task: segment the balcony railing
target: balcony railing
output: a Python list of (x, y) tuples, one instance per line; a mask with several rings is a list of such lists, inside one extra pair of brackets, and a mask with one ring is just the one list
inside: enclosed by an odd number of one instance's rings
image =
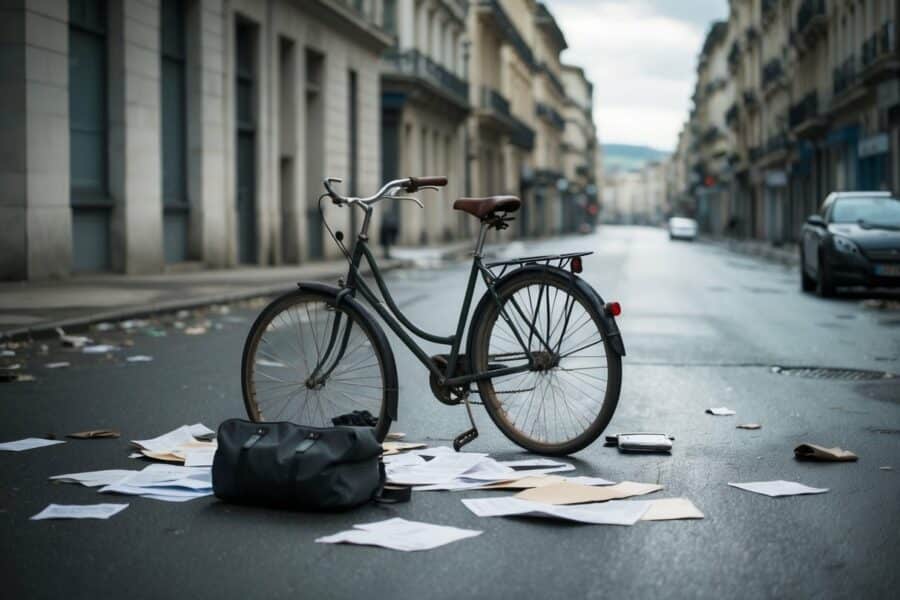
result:
[(562, 83), (556, 75), (552, 71), (546, 63), (542, 63), (540, 66), (541, 69), (547, 76), (552, 85), (560, 96), (566, 97), (565, 89)]
[(398, 73), (423, 80), (446, 92), (463, 104), (468, 104), (468, 83), (415, 49), (403, 51), (391, 51), (385, 54), (384, 60), (394, 68)]
[(741, 52), (740, 47), (737, 41), (735, 41), (731, 45), (727, 59), (729, 67), (732, 71), (736, 70), (739, 64), (740, 60), (740, 54)]
[(773, 58), (764, 65), (762, 71), (762, 85), (765, 87), (774, 83), (782, 77), (783, 73), (783, 69), (781, 61), (777, 58)]
[(879, 53), (878, 34), (874, 34), (861, 44), (860, 61), (861, 67), (865, 68), (875, 61)]
[(534, 148), (535, 135), (534, 131), (526, 124), (513, 115), (510, 115), (513, 127), (510, 133), (510, 142), (514, 145), (529, 151)]
[(541, 117), (547, 120), (557, 129), (562, 130), (565, 128), (565, 120), (557, 111), (548, 105), (537, 101), (536, 106), (536, 113), (538, 117)]
[(748, 148), (748, 156), (751, 161), (756, 161), (762, 156), (763, 152), (762, 148), (758, 146), (752, 146)]
[(481, 90), (481, 107), (506, 117), (510, 117), (510, 105), (508, 100), (497, 91), (484, 85)]
[(805, 33), (807, 29), (817, 17), (824, 17), (826, 13), (825, 4), (825, 0), (803, 0), (797, 13), (797, 23), (796, 27), (797, 33), (801, 35)]
[(778, 0), (762, 0), (761, 5), (761, 14), (763, 22), (769, 22), (773, 18), (777, 8)]
[(888, 54), (896, 51), (896, 45), (895, 26), (894, 21), (887, 21), (882, 26), (879, 33), (880, 47), (881, 54)]
[(855, 82), (857, 74), (855, 55), (850, 55), (841, 65), (833, 70), (833, 90), (835, 95), (839, 95), (848, 89)]
[(730, 108), (726, 111), (725, 116), (726, 123), (732, 126), (736, 123), (739, 117), (740, 111), (739, 104), (736, 102), (729, 107)]
[(756, 27), (752, 26), (748, 26), (745, 30), (745, 36), (747, 44), (751, 45), (758, 41), (760, 36), (759, 31)]
[(818, 115), (819, 111), (818, 106), (818, 94), (814, 91), (805, 95), (801, 101), (791, 107), (789, 111), (789, 124), (792, 129)]
[(704, 143), (711, 143), (715, 141), (720, 137), (721, 133), (718, 127), (713, 125), (707, 128), (703, 133), (700, 140)]
[(787, 137), (785, 133), (780, 133), (769, 137), (766, 143), (765, 148), (766, 153), (772, 153), (787, 148)]
[(498, 0), (478, 0), (478, 6), (490, 9), (492, 15), (506, 38), (512, 45), (519, 54), (523, 61), (531, 67), (535, 66), (535, 62), (532, 50), (528, 44), (522, 37), (517, 28), (505, 11)]
[(745, 107), (749, 109), (754, 108), (758, 105), (758, 100), (757, 96), (755, 92), (751, 90), (745, 90), (742, 94), (743, 103)]

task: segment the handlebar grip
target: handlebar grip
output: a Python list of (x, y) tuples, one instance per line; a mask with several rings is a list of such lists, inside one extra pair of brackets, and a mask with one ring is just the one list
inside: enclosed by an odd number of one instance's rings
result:
[(447, 176), (425, 176), (423, 177), (409, 177), (409, 183), (404, 187), (405, 191), (411, 193), (416, 191), (423, 186), (432, 186), (441, 187), (447, 185), (448, 181)]

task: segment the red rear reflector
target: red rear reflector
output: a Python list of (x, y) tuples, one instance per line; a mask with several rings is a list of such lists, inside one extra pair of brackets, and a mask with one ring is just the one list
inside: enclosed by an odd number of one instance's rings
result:
[(572, 273), (582, 273), (582, 261), (580, 255), (572, 258), (570, 266)]
[(614, 316), (619, 316), (621, 313), (621, 307), (620, 303), (616, 302), (610, 302), (605, 305), (605, 311), (610, 315)]

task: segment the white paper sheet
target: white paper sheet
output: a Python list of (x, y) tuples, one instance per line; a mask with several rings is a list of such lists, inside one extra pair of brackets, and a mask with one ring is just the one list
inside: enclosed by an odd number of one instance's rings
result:
[(480, 462), (485, 459), (485, 455), (476, 453), (456, 453), (452, 454), (442, 454), (423, 464), (394, 469), (388, 474), (388, 482), (407, 485), (424, 485), (449, 482), (457, 478)]
[(383, 456), (382, 460), (386, 467), (389, 465), (395, 468), (424, 464), (426, 461), (422, 456), (416, 455), (408, 452), (406, 453), (402, 453), (384, 456)]
[(154, 452), (169, 452), (175, 450), (180, 446), (195, 441), (194, 437), (189, 426), (185, 425), (176, 429), (151, 439), (143, 440), (133, 440), (132, 443), (144, 449)]
[(399, 551), (415, 551), (431, 549), (463, 539), (481, 535), (481, 531), (464, 529), (406, 520), (399, 517), (384, 521), (358, 525), (354, 525), (354, 529), (316, 539), (316, 543), (343, 543), (378, 546)]
[(184, 451), (185, 459), (184, 466), (189, 467), (211, 467), (213, 463), (216, 448), (200, 448), (198, 449), (188, 449)]
[(65, 483), (74, 483), (89, 487), (94, 487), (110, 485), (132, 475), (138, 471), (133, 470), (114, 469), (110, 470), (104, 470), (66, 474), (51, 476), (49, 480), (59, 481)]
[(153, 357), (146, 355), (134, 355), (126, 358), (126, 361), (132, 363), (151, 362), (153, 361)]
[(506, 461), (497, 461), (502, 465), (513, 468), (540, 467), (548, 467), (571, 466), (570, 464), (545, 458), (535, 458), (533, 459), (525, 459)]
[(189, 432), (195, 438), (204, 440), (209, 439), (215, 438), (216, 432), (201, 423), (196, 423), (188, 426)]
[(480, 517), (509, 516), (527, 516), (560, 519), (590, 524), (623, 525), (630, 526), (639, 520), (648, 509), (648, 505), (631, 502), (617, 501), (571, 506), (551, 505), (523, 500), (508, 496), (495, 498), (462, 499), (463, 504), (472, 512)]
[(828, 492), (829, 488), (816, 488), (807, 486), (796, 482), (781, 480), (768, 481), (739, 483), (728, 483), (728, 485), (743, 490), (773, 497), (812, 494), (818, 494)]
[(585, 476), (577, 476), (573, 477), (567, 477), (566, 481), (570, 483), (574, 483), (583, 485), (596, 486), (614, 485), (617, 482), (610, 481), (599, 477)]
[(32, 520), (59, 519), (107, 519), (128, 507), (128, 504), (105, 504), (83, 505), (66, 505), (50, 504), (43, 510), (29, 519)]
[(61, 361), (59, 362), (55, 362), (47, 363), (43, 366), (48, 369), (56, 369), (69, 367), (70, 363), (66, 361)]
[(48, 446), (65, 443), (63, 440), (51, 440), (40, 438), (26, 438), (20, 440), (8, 442), (0, 444), (0, 451), (11, 451), (18, 452)]
[(716, 408), (710, 408), (705, 411), (708, 413), (717, 416), (729, 416), (737, 414), (735, 411), (726, 407), (718, 407)]
[(119, 350), (117, 349), (119, 348), (113, 345), (108, 345), (102, 344), (100, 345), (84, 346), (81, 351), (86, 354), (103, 354)]

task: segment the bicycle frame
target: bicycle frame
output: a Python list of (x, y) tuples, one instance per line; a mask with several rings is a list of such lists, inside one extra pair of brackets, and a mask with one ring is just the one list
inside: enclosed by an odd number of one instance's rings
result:
[[(368, 246), (367, 232), (371, 211), (366, 209), (366, 216), (351, 253), (350, 264), (346, 282), (338, 296), (338, 304), (344, 293), (354, 296), (358, 292), (369, 303), (390, 328), (437, 379), (440, 385), (460, 386), (495, 377), (516, 374), (534, 369), (534, 358), (530, 350), (531, 341), (535, 337), (549, 352), (554, 351), (535, 327), (536, 318), (531, 323), (513, 298), (512, 304), (521, 317), (529, 326), (527, 344), (501, 305), (501, 313), (511, 328), (527, 359), (527, 364), (518, 366), (493, 369), (480, 373), (457, 373), (464, 330), (467, 323), (477, 277), (481, 274), (489, 291), (499, 306), (500, 302), (494, 288), (497, 279), (482, 260), (482, 251), (489, 224), (482, 222), (463, 301), (454, 335), (442, 336), (424, 331), (411, 322), (397, 306), (385, 282), (375, 257)], [(425, 340), (450, 347), (446, 372), (442, 372), (438, 365), (415, 341), (408, 331)], [(360, 274), (359, 269), (364, 257), (385, 303), (383, 304)], [(336, 341), (339, 322), (336, 318), (330, 340), (321, 364), (317, 365), (313, 375), (319, 373), (322, 366), (326, 363)], [(349, 337), (349, 328), (345, 333), (336, 358), (331, 367), (316, 378), (324, 380), (341, 359)], [(568, 324), (569, 308), (564, 327)]]

